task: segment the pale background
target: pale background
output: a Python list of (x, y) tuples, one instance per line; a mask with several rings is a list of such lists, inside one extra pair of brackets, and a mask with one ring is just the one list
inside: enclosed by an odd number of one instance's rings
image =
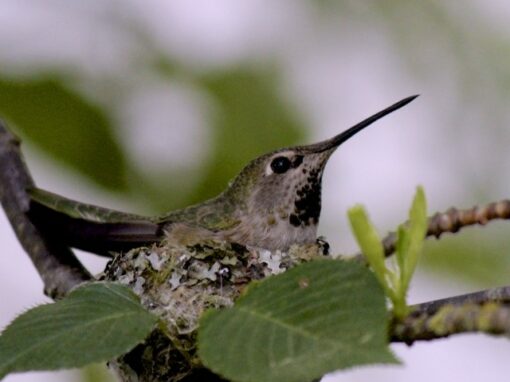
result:
[[(384, 1), (309, 2), (292, 0), (272, 1), (262, 0), (172, 1), (98, 0), (79, 3), (55, 0), (3, 0), (0, 4), (0, 74), (24, 78), (40, 72), (61, 71), (72, 79), (70, 87), (108, 109), (116, 122), (118, 139), (129, 149), (131, 164), (154, 176), (162, 176), (167, 169), (188, 168), (199, 176), (201, 163), (208, 160), (208, 117), (215, 105), (204, 92), (184, 81), (164, 81), (150, 70), (150, 57), (157, 51), (198, 72), (272, 63), (280, 68), (279, 92), (297, 111), (310, 132), (304, 144), (331, 136), (403, 97), (418, 93), (422, 96), (341, 147), (328, 164), (324, 179), (323, 208), (320, 232), (328, 237), (334, 252), (352, 253), (356, 250), (344, 213), (353, 204), (364, 203), (382, 233), (402, 222), (417, 184), (424, 185), (431, 212), (454, 206), (464, 207), (508, 197), (510, 92), (510, 7), (506, 1), (438, 1), (424, 2)], [(325, 377), (326, 381), (452, 381), (508, 381), (510, 341), (481, 335), (464, 335), (434, 342), (392, 346), (403, 362), (401, 366), (361, 368)], [(470, 228), (460, 239), (474, 238), (465, 258), (454, 264), (430, 261), (422, 265), (411, 290), (411, 303), (503, 284), (510, 268), (510, 254), (504, 240), (508, 226), (503, 223), (485, 231)], [(2, 213), (0, 217), (0, 327), (4, 327), (15, 315), (43, 301), (42, 284), (30, 262), (21, 249)], [(38, 185), (80, 200), (131, 211), (148, 211), (141, 200), (108, 192), (59, 164), (29, 143), (23, 149)], [(53, 373), (31, 373), (8, 376), (5, 382), (60, 381), (82, 381), (85, 377), (76, 371)], [(105, 262), (84, 254), (85, 263), (98, 273)], [(496, 253), (488, 244), (498, 242)], [(477, 279), (477, 267), (485, 276)], [(115, 92), (123, 97), (110, 99)]]

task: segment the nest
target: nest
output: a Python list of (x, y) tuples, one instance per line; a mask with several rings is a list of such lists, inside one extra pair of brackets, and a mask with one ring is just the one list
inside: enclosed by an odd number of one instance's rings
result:
[(118, 282), (129, 286), (139, 296), (144, 307), (160, 318), (160, 323), (143, 344), (139, 345), (129, 353), (109, 364), (116, 371), (121, 380), (132, 382), (201, 380), (197, 375), (207, 373), (207, 380), (213, 380), (209, 372), (204, 370), (196, 354), (196, 336), (200, 317), (205, 310), (230, 307), (250, 282), (283, 272), (296, 265), (327, 254), (328, 244), (319, 240), (318, 244), (294, 246), (287, 252), (273, 251), (246, 247), (232, 243), (212, 241), (191, 246), (180, 246), (164, 244), (135, 249), (123, 254), (118, 254), (107, 266), (101, 279)]

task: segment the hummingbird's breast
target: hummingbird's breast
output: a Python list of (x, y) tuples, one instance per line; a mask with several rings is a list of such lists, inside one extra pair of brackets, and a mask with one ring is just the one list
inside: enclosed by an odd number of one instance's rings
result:
[(301, 244), (314, 243), (317, 236), (317, 224), (309, 224), (305, 226), (295, 226), (289, 223), (289, 214), (284, 212), (276, 212), (265, 216), (258, 214), (250, 217), (250, 219), (242, 220), (240, 224), (234, 229), (220, 233), (224, 240), (236, 242), (246, 245), (271, 250), (277, 250), (286, 251), (294, 244)]

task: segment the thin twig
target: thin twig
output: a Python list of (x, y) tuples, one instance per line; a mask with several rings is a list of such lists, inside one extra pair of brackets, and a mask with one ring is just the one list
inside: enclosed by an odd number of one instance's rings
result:
[[(510, 219), (510, 200), (503, 200), (496, 202), (492, 202), (484, 206), (477, 206), (463, 210), (455, 208), (451, 208), (445, 212), (436, 214), (428, 218), (428, 227), (426, 236), (439, 238), (444, 233), (457, 233), (461, 228), (473, 225), (486, 225), (490, 220), (501, 219)], [(382, 241), (384, 252), (387, 257), (391, 256), (394, 252), (397, 238), (395, 232), (390, 232)], [(359, 253), (354, 256), (359, 260), (363, 260), (363, 255)]]
[(57, 242), (48, 240), (30, 220), (27, 216), (30, 200), (26, 190), (35, 185), (24, 162), (20, 149), (20, 141), (9, 131), (4, 123), (0, 120), (0, 201), (13, 228), (21, 244), (29, 256), (42, 279), (45, 287), (45, 293), (51, 297), (58, 298), (65, 296), (70, 289), (80, 283), (91, 279), (92, 277), (75, 256), (70, 249)]

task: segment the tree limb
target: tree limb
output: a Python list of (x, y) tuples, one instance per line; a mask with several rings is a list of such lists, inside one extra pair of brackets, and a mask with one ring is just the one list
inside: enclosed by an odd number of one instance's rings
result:
[(419, 304), (411, 307), (415, 311), (428, 314), (434, 314), (445, 305), (453, 305), (458, 306), (466, 304), (482, 304), (490, 302), (505, 304), (510, 304), (510, 286), (502, 286), (504, 287), (493, 288), (486, 290), (445, 298)]
[(31, 201), (26, 191), (35, 185), (24, 162), (20, 149), (20, 141), (9, 131), (4, 123), (0, 120), (0, 201), (11, 224), (21, 244), (29, 256), (45, 284), (45, 293), (52, 298), (59, 298), (65, 296), (70, 289), (80, 283), (91, 279), (92, 277), (75, 256), (70, 249), (55, 241), (47, 239), (26, 215)]
[(491, 334), (503, 334), (510, 335), (510, 286), (506, 286), (427, 302), (411, 306), (411, 313), (401, 321), (395, 319), (391, 326), (391, 342), (404, 342), (410, 344), (418, 340), (430, 340), (447, 337), (453, 334), (472, 332), (483, 332)]
[(482, 332), (490, 334), (505, 335), (510, 335), (510, 308), (508, 305), (492, 302), (488, 302), (483, 304), (467, 303), (463, 305), (444, 305), (434, 313), (430, 314), (426, 312), (414, 312), (402, 321), (398, 322), (393, 322), (391, 330), (391, 342), (403, 342), (410, 344), (418, 340), (432, 340), (447, 337), (454, 334), (474, 332)]

